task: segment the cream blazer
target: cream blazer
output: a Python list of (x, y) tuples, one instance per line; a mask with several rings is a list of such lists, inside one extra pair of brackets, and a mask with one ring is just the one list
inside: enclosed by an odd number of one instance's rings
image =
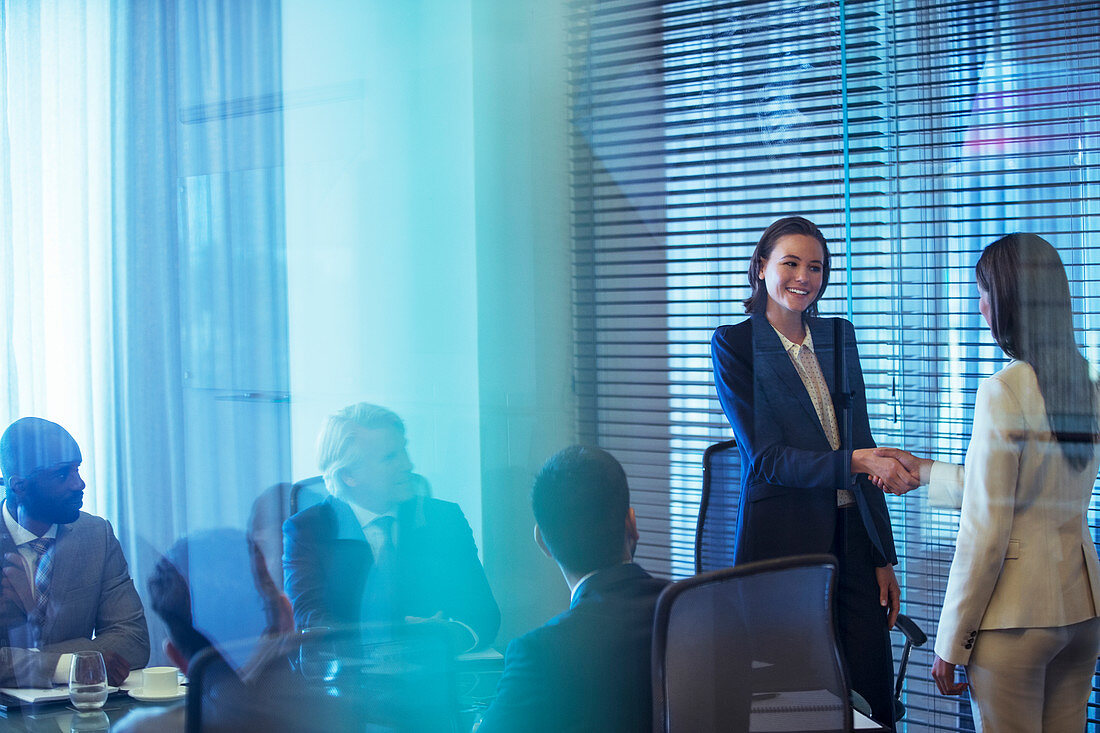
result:
[(1066, 462), (1052, 434), (1034, 371), (1026, 362), (1014, 361), (980, 384), (977, 394), (974, 424), (964, 466), (942, 463), (933, 464), (929, 484), (929, 499), (933, 505), (961, 507), (960, 527), (935, 643), (935, 653), (950, 663), (966, 665), (979, 630), (1065, 626), (1092, 618), (1100, 607), (1100, 562), (1087, 526), (1086, 514), (1100, 461), (1100, 445), (1088, 466), (1077, 472)]

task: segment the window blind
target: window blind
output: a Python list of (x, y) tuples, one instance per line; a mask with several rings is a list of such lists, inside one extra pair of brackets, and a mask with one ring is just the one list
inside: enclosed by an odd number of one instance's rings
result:
[[(761, 232), (778, 217), (800, 213), (819, 224), (830, 241), (834, 269), (820, 310), (855, 322), (874, 433), (878, 443), (960, 463), (968, 443), (976, 385), (1005, 363), (978, 313), (973, 267), (983, 246), (1009, 231), (1034, 231), (1059, 249), (1070, 277), (1081, 344), (1092, 363), (1100, 364), (1100, 239), (1100, 8), (1094, 3), (996, 1), (952, 2), (747, 0), (742, 2), (590, 0), (573, 5), (571, 38), (575, 373), (580, 435), (609, 449), (627, 468), (642, 536), (638, 560), (654, 572), (680, 578), (690, 574), (704, 448), (732, 436), (713, 389), (708, 340), (715, 326), (742, 319), (749, 257)], [(958, 523), (958, 513), (932, 509), (921, 491), (888, 499), (899, 553), (904, 610), (934, 636)], [(914, 653), (907, 684), (907, 730), (966, 730), (969, 706), (935, 694), (929, 675), (932, 643)]]

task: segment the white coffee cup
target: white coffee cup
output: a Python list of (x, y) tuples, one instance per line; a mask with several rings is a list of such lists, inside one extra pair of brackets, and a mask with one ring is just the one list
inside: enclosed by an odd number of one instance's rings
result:
[(143, 669), (143, 683), (142, 692), (149, 696), (170, 696), (179, 692), (178, 671), (175, 667), (166, 666), (152, 667)]

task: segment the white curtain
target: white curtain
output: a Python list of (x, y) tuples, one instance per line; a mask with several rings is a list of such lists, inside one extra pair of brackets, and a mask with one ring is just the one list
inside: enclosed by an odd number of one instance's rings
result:
[(111, 270), (110, 22), (107, 3), (81, 0), (0, 0), (0, 325), (0, 422), (6, 425), (21, 416), (34, 415), (53, 420), (68, 428), (83, 450), (87, 511), (103, 514), (114, 471), (114, 411), (111, 312), (112, 285)]

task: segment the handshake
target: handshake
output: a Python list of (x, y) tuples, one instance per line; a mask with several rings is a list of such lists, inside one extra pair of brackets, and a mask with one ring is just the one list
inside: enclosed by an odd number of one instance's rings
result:
[(919, 458), (908, 452), (900, 449), (882, 447), (871, 449), (859, 449), (852, 452), (852, 472), (857, 473), (867, 473), (874, 484), (885, 492), (902, 495), (920, 486), (922, 466), (926, 473), (933, 463), (931, 459)]

